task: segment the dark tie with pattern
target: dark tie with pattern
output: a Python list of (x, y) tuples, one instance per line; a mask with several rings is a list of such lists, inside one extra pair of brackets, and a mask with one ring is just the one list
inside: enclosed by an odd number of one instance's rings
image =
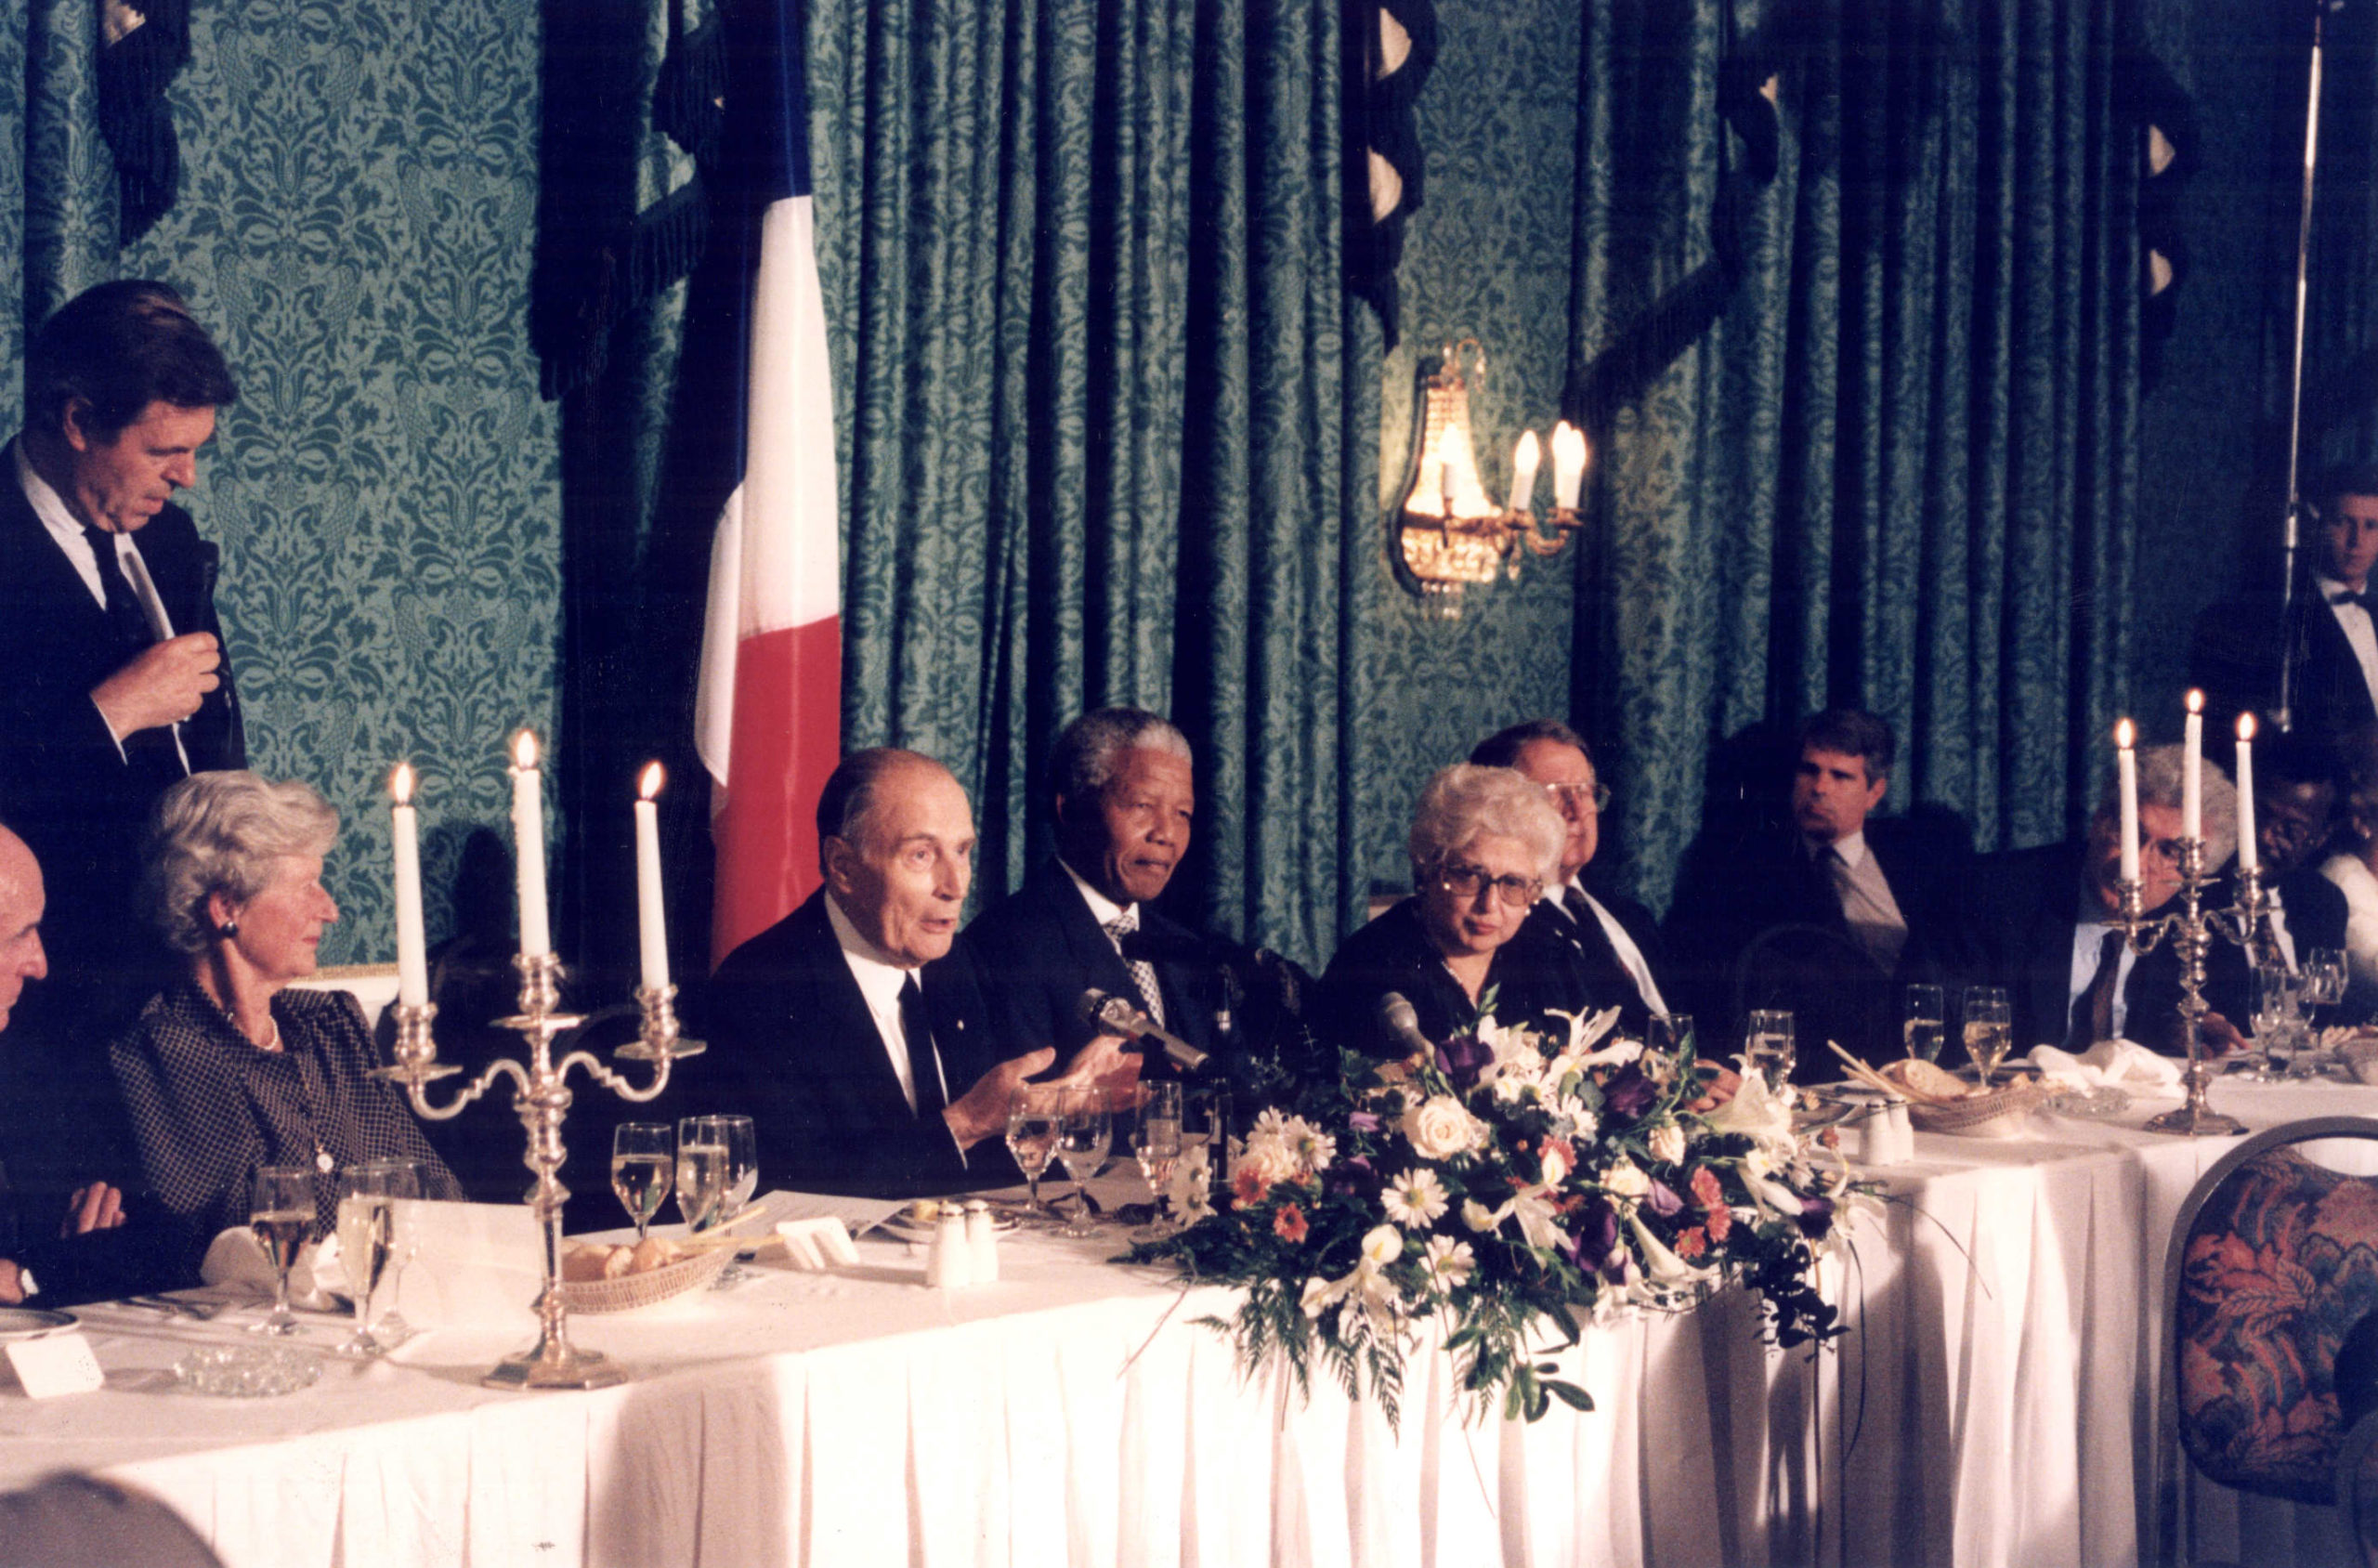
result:
[(916, 976), (912, 973), (906, 975), (897, 998), (915, 1092), (917, 1119), (937, 1118), (947, 1104), (939, 1061), (926, 1004)]
[(1104, 925), (1104, 930), (1116, 944), (1145, 1008), (1149, 1019), (1160, 1027), (1167, 1026), (1160, 986), (1154, 965), (1142, 954), (1137, 937), (1138, 923), (1135, 908)]
[(115, 534), (86, 525), (83, 531), (93, 551), (105, 601), (105, 613), (111, 633), (123, 649), (131, 654), (146, 648), (155, 641), (154, 631), (122, 569)]
[(2065, 1048), (2076, 1053), (2084, 1052), (2097, 1042), (2112, 1037), (2112, 1009), (2120, 969), (2120, 959), (2124, 940), (2122, 932), (2109, 930), (2100, 943), (2097, 970), (2072, 1007)]

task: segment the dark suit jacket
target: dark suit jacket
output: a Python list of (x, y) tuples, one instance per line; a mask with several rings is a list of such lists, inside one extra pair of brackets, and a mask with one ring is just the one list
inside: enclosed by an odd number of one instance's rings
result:
[(2307, 866), (2281, 879), (2276, 888), (2299, 964), (2312, 949), (2345, 950), (2348, 908), (2343, 891), (2319, 872), (2316, 866)]
[[(1522, 934), (1533, 941), (1550, 941), (1568, 950), (1582, 988), (1574, 1000), (1563, 1004), (1565, 1011), (1599, 1010), (1614, 1004), (1621, 1008), (1620, 1032), (1643, 1039), (1652, 1010), (1597, 919), (1576, 921), (1564, 908), (1548, 899), (1540, 902), (1531, 913)], [(1596, 892), (1591, 895), (1607, 909), (1640, 950), (1664, 1000), (1674, 1009), (1680, 1005), (1666, 994), (1673, 981), (1667, 971), (1666, 947), (1653, 918), (1646, 907), (1623, 895)]]
[[(1017, 891), (978, 916), (965, 933), (983, 968), (983, 979), (1000, 1035), (1025, 1047), (1055, 1046), (1060, 1069), (1098, 1032), (1080, 1019), (1078, 1000), (1091, 987), (1131, 1000), (1140, 995), (1129, 969), (1059, 861), (1052, 856), (1034, 870)], [(1142, 904), (1136, 947), (1156, 971), (1168, 1031), (1209, 1052), (1216, 1048), (1219, 974), (1206, 957), (1207, 943), (1189, 930)], [(1170, 1068), (1161, 1056), (1151, 1056), (1145, 1065), (1148, 1077), (1167, 1076)]]
[[(1405, 1048), (1389, 1038), (1377, 1023), (1378, 1003), (1390, 991), (1403, 995), (1415, 1010), (1419, 1030), (1432, 1044), (1441, 1044), (1473, 1023), (1477, 1011), (1426, 934), (1415, 898), (1408, 897), (1351, 934), (1339, 946), (1320, 984), (1317, 1009), (1323, 1029), (1339, 1047), (1376, 1056), (1401, 1057)], [(1550, 1010), (1574, 1011), (1582, 983), (1564, 945), (1530, 934), (1526, 924), (1495, 953), (1482, 998), (1492, 991), (1496, 1022), (1510, 1026), (1540, 1020)]]
[(2207, 712), (2223, 721), (2241, 711), (2269, 712), (2278, 704), (2280, 662), (2293, 664), (2293, 715), (2295, 731), (2332, 739), (2378, 718), (2378, 710), (2347, 639), (2317, 583), (2306, 578), (2305, 589), (2283, 618), (2276, 593), (2221, 601), (2201, 613), (2193, 632), (2189, 679), (2207, 693)]
[[(183, 774), (169, 747), (130, 747), (132, 761), (120, 752), (88, 694), (125, 661), (102, 609), (41, 523), (18, 481), (13, 447), (0, 451), (0, 817), (26, 840), (44, 868), (49, 901), (44, 930), (52, 966), (51, 999), (63, 1005), (71, 992), (129, 989), (128, 1005), (137, 1008), (150, 974), (121, 973), (145, 925), (127, 914), (149, 814), (160, 793)], [(221, 632), (212, 596), (217, 554), (181, 508), (169, 505), (136, 534), (137, 545), (176, 633)], [(192, 770), (236, 768), (246, 764), (242, 727), (227, 660), (220, 686), (181, 728)]]
[[(911, 1112), (873, 1019), (832, 932), (821, 890), (783, 921), (735, 949), (721, 965), (711, 985), (708, 1021), (709, 1054), (686, 1063), (685, 1096), (719, 1110), (738, 1109), (754, 1117), (763, 1187), (905, 1196), (1010, 1184), (1020, 1179), (1000, 1139), (986, 1139), (962, 1157), (941, 1117)], [(996, 1039), (973, 953), (962, 935), (947, 957), (922, 967), (921, 980), (949, 1096), (954, 1102), (1008, 1052)], [(924, 1053), (911, 1041), (911, 1060), (920, 1077), (927, 1069)]]
[[(2042, 1043), (2063, 1046), (2069, 1033), (2074, 932), (2082, 908), (2081, 870), (2085, 845), (2073, 842), (1986, 856), (1978, 863), (1967, 934), (1970, 948), (1967, 978), (2005, 986), (2009, 993), (2017, 1054)], [(2182, 1050), (2179, 1007), (2181, 989), (2178, 961), (2168, 940), (2136, 960), (2123, 992), (2126, 1037), (2164, 1052)], [(2241, 1031), (2247, 1028), (2252, 999), (2251, 969), (2240, 947), (2216, 941), (2208, 957), (2205, 1001)], [(2208, 901), (2225, 906), (2232, 897), (2225, 879), (2207, 891)]]

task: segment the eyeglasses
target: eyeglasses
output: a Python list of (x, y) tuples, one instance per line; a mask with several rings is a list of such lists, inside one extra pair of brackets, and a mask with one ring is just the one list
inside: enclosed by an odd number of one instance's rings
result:
[(1475, 900), (1483, 887), (1491, 887), (1501, 904), (1508, 908), (1525, 908), (1536, 899), (1543, 888), (1540, 880), (1510, 874), (1492, 878), (1481, 868), (1455, 862), (1446, 862), (1440, 865), (1437, 874), (1440, 884), (1464, 902)]
[(1606, 786), (1598, 782), (1593, 784), (1573, 783), (1547, 783), (1542, 786), (1551, 797), (1556, 806), (1588, 804), (1598, 813), (1606, 809), (1613, 798), (1612, 792)]

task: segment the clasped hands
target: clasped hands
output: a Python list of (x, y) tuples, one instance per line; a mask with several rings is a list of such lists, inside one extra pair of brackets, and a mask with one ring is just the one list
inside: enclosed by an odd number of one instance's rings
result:
[[(124, 1223), (121, 1191), (100, 1182), (72, 1192), (59, 1231), (60, 1238), (119, 1227)], [(21, 1270), (14, 1261), (0, 1260), (0, 1304), (20, 1305), (25, 1298)]]

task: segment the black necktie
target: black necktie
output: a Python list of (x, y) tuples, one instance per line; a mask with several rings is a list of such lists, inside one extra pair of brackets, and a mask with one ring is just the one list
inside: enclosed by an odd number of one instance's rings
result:
[(82, 531), (93, 550), (105, 603), (105, 613), (111, 632), (122, 648), (129, 653), (143, 650), (155, 642), (154, 630), (124, 575), (120, 563), (115, 534), (86, 525)]
[(2124, 937), (2120, 931), (2109, 930), (2100, 944), (2097, 970), (2072, 1007), (2065, 1048), (2078, 1054), (2112, 1035), (2112, 1007)]
[(2378, 620), (2378, 596), (2368, 590), (2357, 592), (2348, 588), (2336, 591), (2329, 595), (2329, 602), (2333, 606), (2357, 606), (2371, 615), (2374, 622)]
[(1602, 923), (1582, 892), (1573, 884), (1564, 889), (1560, 903), (1574, 925), (1571, 937), (1586, 988), (1586, 1003), (1592, 1008), (1618, 1005), (1627, 1027), (1641, 1028), (1641, 1019), (1648, 1017), (1648, 1005), (1633, 974), (1618, 952)]
[(907, 974), (897, 999), (915, 1093), (916, 1114), (920, 1120), (939, 1117), (946, 1105), (939, 1060), (925, 1003), (915, 974)]

